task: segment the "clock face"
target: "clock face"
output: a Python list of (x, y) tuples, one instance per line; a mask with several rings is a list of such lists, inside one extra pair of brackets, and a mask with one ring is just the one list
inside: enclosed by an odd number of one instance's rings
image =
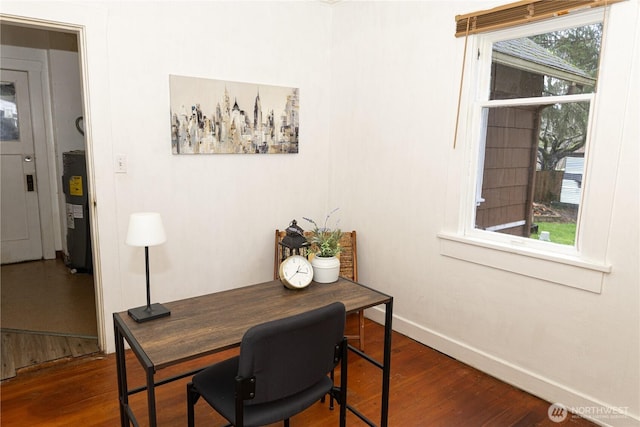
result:
[(285, 286), (290, 289), (299, 289), (304, 288), (310, 284), (313, 278), (313, 269), (309, 261), (301, 255), (294, 255), (287, 258), (280, 264), (279, 271), (280, 279)]

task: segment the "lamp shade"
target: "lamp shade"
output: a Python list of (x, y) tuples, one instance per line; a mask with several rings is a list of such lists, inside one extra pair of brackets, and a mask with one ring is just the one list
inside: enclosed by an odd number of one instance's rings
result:
[(160, 245), (166, 241), (166, 236), (160, 214), (153, 212), (142, 212), (138, 213), (134, 213), (130, 215), (128, 230), (126, 241), (127, 245), (142, 247)]

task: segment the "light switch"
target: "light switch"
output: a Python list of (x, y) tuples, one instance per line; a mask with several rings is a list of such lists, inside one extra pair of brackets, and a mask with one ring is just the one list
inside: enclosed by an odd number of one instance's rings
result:
[(115, 164), (115, 172), (118, 173), (127, 173), (127, 158), (125, 154), (118, 154), (116, 155)]

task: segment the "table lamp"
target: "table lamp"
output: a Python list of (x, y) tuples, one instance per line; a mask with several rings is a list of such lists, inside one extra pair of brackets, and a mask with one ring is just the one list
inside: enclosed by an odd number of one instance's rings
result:
[(128, 231), (126, 239), (126, 243), (131, 246), (144, 247), (145, 251), (146, 275), (146, 288), (147, 302), (146, 306), (129, 309), (128, 314), (137, 322), (143, 322), (170, 315), (170, 311), (159, 303), (150, 304), (149, 258), (149, 246), (160, 245), (166, 241), (166, 236), (160, 215), (159, 213), (149, 212), (139, 212), (130, 215)]

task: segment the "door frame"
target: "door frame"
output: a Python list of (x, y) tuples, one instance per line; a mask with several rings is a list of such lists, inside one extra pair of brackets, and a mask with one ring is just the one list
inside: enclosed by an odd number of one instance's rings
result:
[[(98, 345), (101, 350), (107, 349), (105, 324), (104, 301), (101, 267), (99, 252), (99, 240), (96, 209), (95, 173), (93, 152), (92, 121), (90, 104), (88, 77), (88, 67), (86, 49), (86, 30), (84, 26), (25, 17), (2, 15), (2, 21), (10, 24), (26, 26), (47, 31), (70, 33), (77, 35), (82, 101), (84, 134), (87, 168), (87, 181), (89, 196), (90, 228), (92, 249), (96, 315), (98, 338)], [(44, 93), (45, 101), (49, 116), (51, 113), (51, 101), (48, 93)], [(51, 144), (47, 144), (55, 159), (53, 140)], [(47, 132), (50, 136), (52, 139), (52, 132)], [(58, 184), (57, 177), (54, 183)]]

